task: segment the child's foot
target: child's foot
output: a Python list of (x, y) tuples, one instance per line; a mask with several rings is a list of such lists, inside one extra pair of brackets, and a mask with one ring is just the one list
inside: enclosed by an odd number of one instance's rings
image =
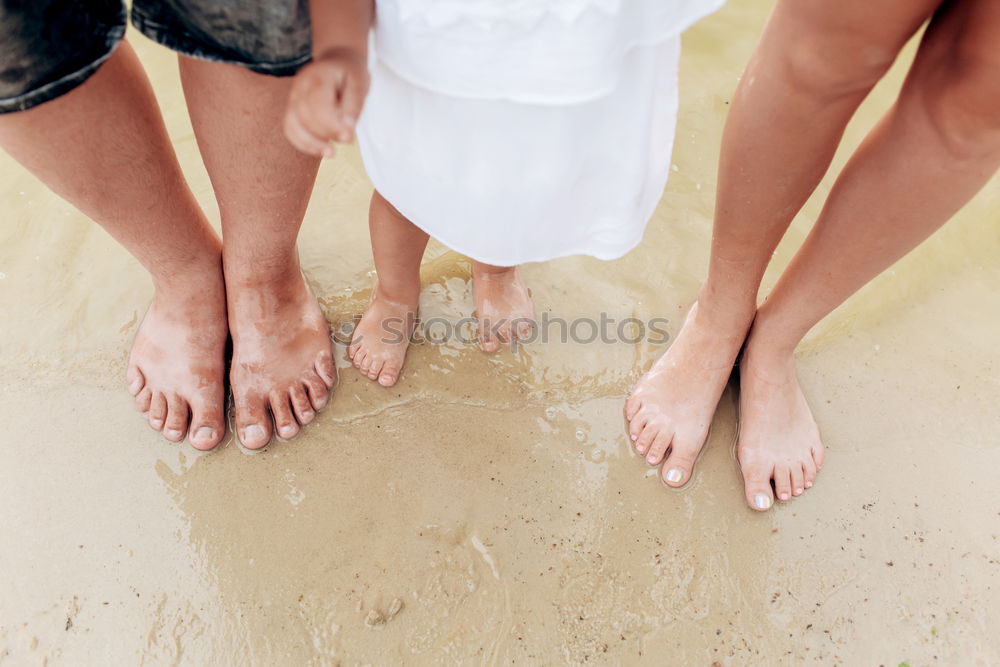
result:
[(233, 393), (237, 434), (244, 446), (250, 449), (260, 449), (272, 439), (272, 422), (279, 436), (286, 439), (295, 436), (303, 425), (308, 424), (326, 404), (337, 379), (327, 321), (296, 264), (278, 278), (265, 278), (251, 266), (226, 271), (230, 327), (233, 340), (233, 357), (230, 376)]
[(671, 487), (681, 487), (690, 480), (695, 462), (706, 441), (716, 408), (731, 375), (735, 361), (753, 316), (753, 310), (713, 313), (703, 302), (693, 305), (676, 339), (648, 373), (639, 380), (626, 404), (626, 416), (629, 422), (629, 433), (638, 453), (644, 456), (648, 464), (657, 465), (666, 458), (661, 473), (664, 482)]
[(416, 320), (419, 296), (403, 301), (392, 299), (385, 295), (380, 285), (376, 284), (371, 300), (354, 332), (348, 353), (355, 367), (370, 379), (385, 387), (391, 387), (398, 381)]
[(781, 501), (800, 495), (813, 484), (824, 459), (824, 451), (818, 428), (797, 380), (792, 353), (779, 353), (766, 349), (752, 332), (740, 365), (740, 428), (737, 446), (737, 452), (744, 479), (746, 499), (751, 508), (761, 511), (771, 508), (775, 494)]
[(220, 259), (213, 263), (207, 262), (202, 271), (193, 265), (183, 278), (183, 284), (160, 286), (139, 328), (130, 354), (126, 378), (129, 391), (135, 398), (137, 407), (147, 418), (152, 428), (159, 430), (168, 441), (179, 442), (188, 434), (193, 447), (207, 451), (219, 443), (225, 433), (224, 396), (225, 347), (228, 334), (225, 295)]
[(533, 304), (527, 289), (520, 279), (516, 267), (497, 267), (473, 261), (473, 292), (480, 332), (479, 336), (482, 349), (487, 352), (496, 352), (502, 344), (513, 346), (530, 338), (535, 325)]

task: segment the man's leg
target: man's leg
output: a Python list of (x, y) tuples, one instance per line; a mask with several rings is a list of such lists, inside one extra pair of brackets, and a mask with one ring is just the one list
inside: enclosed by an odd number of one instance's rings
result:
[(235, 66), (180, 57), (182, 81), (196, 137), (219, 204), (224, 238), (223, 256), (230, 328), (234, 346), (231, 377), (238, 437), (247, 448), (265, 447), (272, 437), (272, 418), (279, 437), (292, 438), (326, 403), (336, 379), (328, 324), (301, 272), (295, 243), (320, 161), (297, 151), (285, 140), (281, 125), (291, 79), (265, 76)]
[(676, 340), (648, 374), (639, 381), (626, 406), (630, 433), (638, 451), (653, 466), (665, 460), (661, 474), (669, 486), (680, 487), (690, 479), (693, 465), (705, 441), (716, 408), (755, 313), (758, 287), (771, 255), (791, 221), (825, 174), (846, 126), (860, 103), (893, 62), (900, 49), (934, 10), (941, 0), (854, 0), (832, 3), (825, 0), (779, 0), (735, 93), (723, 136), (709, 275)]
[(135, 339), (128, 366), (127, 382), (141, 412), (148, 412), (149, 423), (171, 441), (180, 441), (189, 430), (192, 444), (199, 449), (213, 448), (224, 435), (224, 358), (227, 328), (220, 245), (184, 180), (149, 83), (129, 44), (123, 42), (106, 63), (82, 85), (62, 96), (26, 111), (0, 115), (0, 145), (46, 184), (102, 226), (144, 265), (154, 280), (155, 296)]
[(795, 376), (793, 351), (807, 331), (858, 289), (938, 229), (986, 183), (1000, 165), (1000, 5), (993, 0), (956, 0), (946, 3), (931, 22), (897, 102), (863, 142), (840, 175), (815, 226), (770, 295), (759, 310), (741, 364), (741, 427), (738, 452), (745, 480), (747, 501), (753, 508), (766, 509), (771, 499), (771, 480), (780, 499), (787, 499), (809, 485), (824, 454), (818, 431)]

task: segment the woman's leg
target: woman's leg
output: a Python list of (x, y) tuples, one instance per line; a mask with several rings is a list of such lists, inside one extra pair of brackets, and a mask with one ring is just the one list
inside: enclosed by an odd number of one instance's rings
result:
[(385, 387), (394, 385), (399, 377), (418, 312), (420, 288), (420, 264), (429, 238), (427, 233), (417, 227), (395, 209), (378, 191), (374, 191), (371, 199), (369, 225), (377, 280), (370, 303), (354, 332), (348, 353), (354, 364), (361, 372)]
[(892, 63), (901, 48), (933, 11), (941, 0), (851, 0), (833, 3), (823, 0), (779, 0), (735, 93), (723, 136), (709, 275), (676, 340), (648, 374), (639, 381), (626, 406), (630, 434), (638, 451), (653, 466), (666, 458), (662, 473), (666, 483), (677, 488), (688, 482), (717, 406), (754, 315), (760, 281), (774, 250), (791, 221), (826, 172), (846, 126), (859, 104)]
[(336, 379), (328, 324), (301, 272), (295, 241), (312, 191), (319, 160), (298, 152), (285, 140), (282, 130), (282, 119), (291, 79), (260, 75), (236, 66), (180, 57), (181, 78), (197, 140), (219, 204), (224, 238), (223, 256), (230, 326), (234, 346), (231, 377), (238, 437), (247, 448), (263, 448), (272, 438), (272, 419), (280, 437), (292, 438), (326, 403)]
[(0, 145), (54, 191), (97, 222), (148, 269), (155, 285), (155, 297), (138, 331), (129, 359), (127, 381), (138, 407), (167, 439), (179, 442), (190, 429), (190, 442), (199, 449), (211, 449), (225, 434), (224, 403), (225, 346), (228, 333), (219, 240), (206, 221), (184, 179), (167, 134), (151, 86), (130, 45), (126, 41), (83, 85), (60, 97), (29, 110), (0, 116)]
[(788, 499), (810, 485), (824, 454), (818, 431), (795, 376), (793, 350), (808, 330), (849, 296), (939, 228), (986, 183), (1000, 165), (1000, 4), (993, 0), (954, 0), (945, 4), (931, 22), (897, 102), (869, 134), (840, 174), (816, 225), (758, 313), (741, 364), (741, 427), (738, 452), (745, 480), (747, 501), (753, 507), (764, 510), (771, 504), (771, 480), (780, 499)]
[(503, 345), (515, 345), (530, 338), (534, 325), (534, 308), (528, 290), (521, 280), (517, 267), (500, 267), (474, 261), (472, 268), (473, 291), (477, 317), (479, 321), (479, 335), (481, 348), (487, 352), (495, 352)]

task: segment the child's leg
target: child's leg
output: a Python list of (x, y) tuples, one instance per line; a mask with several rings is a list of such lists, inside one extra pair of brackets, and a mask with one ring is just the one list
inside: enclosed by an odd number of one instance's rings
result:
[(502, 344), (514, 345), (529, 338), (534, 326), (534, 315), (533, 304), (527, 289), (521, 280), (516, 267), (499, 267), (473, 261), (473, 291), (480, 331), (480, 343), (484, 351), (493, 352), (499, 349)]
[(394, 385), (399, 378), (417, 315), (420, 290), (420, 265), (429, 236), (390, 205), (376, 190), (372, 196), (369, 215), (370, 233), (377, 278), (370, 303), (355, 330), (348, 352), (354, 364), (363, 374), (387, 387)]
[(899, 50), (938, 5), (941, 0), (902, 0), (874, 5), (869, 1), (779, 0), (742, 78), (726, 122), (719, 168), (717, 200), (708, 278), (690, 315), (670, 348), (636, 387), (626, 407), (630, 433), (638, 451), (653, 465), (667, 458), (662, 470), (665, 483), (678, 488), (690, 479), (693, 465), (704, 443), (717, 405), (754, 315), (759, 282), (775, 248), (793, 218), (826, 172), (846, 125), (860, 103), (892, 63)]
[(956, 0), (946, 4), (931, 22), (897, 102), (863, 142), (840, 175), (815, 226), (757, 315), (741, 366), (741, 427), (738, 450), (745, 481), (747, 503), (762, 510), (771, 503), (771, 479), (779, 498), (787, 499), (809, 486), (824, 455), (818, 432), (795, 375), (793, 350), (808, 330), (849, 296), (940, 227), (985, 184), (1000, 166), (1000, 57), (1000, 5), (993, 0)]
[(295, 150), (282, 135), (282, 119), (291, 79), (260, 75), (236, 66), (180, 57), (181, 77), (195, 134), (219, 204), (224, 240), (223, 254), (230, 326), (234, 349), (230, 375), (234, 400), (237, 434), (245, 446), (256, 449), (270, 442), (273, 427), (281, 437), (293, 437), (325, 404), (336, 378), (328, 324), (301, 273), (295, 242), (320, 161)]
[(155, 287), (154, 299), (137, 333), (128, 364), (127, 381), (140, 412), (147, 413), (150, 424), (171, 441), (180, 441), (189, 430), (191, 443), (199, 449), (212, 449), (225, 434), (224, 403), (225, 344), (228, 335), (220, 244), (189, 189), (173, 151), (148, 79), (128, 42), (123, 42), (105, 64), (79, 88), (30, 110), (0, 115), (0, 145), (56, 192), (102, 226), (149, 270)]

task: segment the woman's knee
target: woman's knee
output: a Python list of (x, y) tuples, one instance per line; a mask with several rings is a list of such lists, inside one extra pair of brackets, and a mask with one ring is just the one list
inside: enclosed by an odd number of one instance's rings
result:
[(947, 64), (928, 74), (927, 79), (922, 88), (920, 97), (937, 132), (950, 151), (958, 157), (973, 157), (1000, 152), (1000, 58), (984, 58), (956, 52), (952, 54)]
[(926, 17), (928, 0), (913, 3), (911, 13), (898, 16), (880, 16), (869, 7), (862, 10), (856, 2), (831, 3), (826, 0), (782, 0), (777, 6), (766, 31), (762, 45), (771, 56), (772, 64), (794, 90), (833, 98), (867, 93), (885, 74), (893, 64), (901, 48)]
[(833, 98), (866, 93), (882, 78), (891, 66), (896, 56), (896, 52), (876, 47), (863, 48), (859, 51), (847, 50), (834, 51), (817, 48), (815, 43), (808, 39), (798, 38), (781, 53), (780, 70), (790, 85), (796, 90)]

